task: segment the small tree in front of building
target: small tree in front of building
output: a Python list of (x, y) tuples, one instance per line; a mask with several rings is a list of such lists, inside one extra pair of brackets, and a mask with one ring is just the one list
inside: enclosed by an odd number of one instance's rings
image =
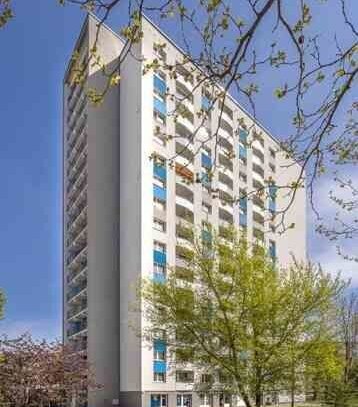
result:
[(228, 240), (217, 238), (208, 239), (196, 238), (194, 243), (178, 250), (181, 265), (168, 270), (165, 282), (157, 282), (147, 279), (142, 282), (139, 295), (142, 300), (141, 311), (147, 323), (142, 338), (150, 345), (160, 335), (165, 335), (167, 351), (174, 369), (182, 369), (188, 363), (207, 379), (195, 384), (196, 391), (212, 391), (239, 396), (247, 407), (262, 406), (263, 394), (282, 388), (289, 389), (294, 377), (286, 374), (292, 370), (293, 354), (295, 373), (303, 369), (308, 355), (320, 350), (331, 354), (315, 362), (321, 366), (327, 359), (331, 364), (336, 356), (333, 348), (322, 344), (334, 339), (327, 316), (332, 309), (336, 298), (344, 287), (339, 278), (333, 279), (319, 268), (310, 264), (306, 265), (293, 261), (289, 268), (281, 271), (260, 245), (250, 247), (243, 239), (239, 239), (232, 233)]
[(87, 361), (84, 355), (58, 342), (50, 343), (46, 341), (36, 341), (27, 333), (13, 339), (5, 337), (0, 338), (0, 353), (4, 361), (0, 365), (0, 401), (16, 407), (23, 407), (33, 405), (43, 406), (53, 404), (60, 405), (74, 400), (78, 406), (85, 400), (87, 390), (98, 387), (95, 382)]

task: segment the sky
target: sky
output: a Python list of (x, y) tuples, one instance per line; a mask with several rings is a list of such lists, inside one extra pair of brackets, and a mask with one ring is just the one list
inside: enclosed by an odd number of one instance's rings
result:
[[(56, 0), (42, 0), (35, 2), (15, 0), (14, 7), (16, 16), (10, 24), (0, 31), (0, 181), (1, 185), (0, 214), (0, 287), (4, 289), (7, 299), (5, 320), (0, 321), (0, 334), (5, 332), (12, 337), (26, 331), (31, 331), (35, 337), (53, 339), (61, 336), (61, 246), (62, 242), (61, 227), (61, 160), (62, 80), (65, 68), (84, 17), (83, 12), (74, 7), (60, 7)], [(325, 269), (332, 272), (342, 269), (343, 277), (352, 278), (354, 285), (358, 285), (358, 274), (357, 265), (342, 260), (336, 253), (335, 246), (315, 234), (312, 227), (313, 219), (310, 212), (308, 239), (310, 257), (322, 263)], [(322, 180), (318, 187), (317, 204), (324, 209), (326, 217), (334, 216), (335, 209), (328, 201), (328, 192), (332, 186), (328, 180)], [(280, 130), (280, 110), (263, 109), (260, 120), (274, 133)], [(118, 13), (112, 18), (112, 29), (121, 18)], [(358, 240), (349, 242), (348, 248), (358, 247)], [(354, 175), (358, 186), (358, 175)]]

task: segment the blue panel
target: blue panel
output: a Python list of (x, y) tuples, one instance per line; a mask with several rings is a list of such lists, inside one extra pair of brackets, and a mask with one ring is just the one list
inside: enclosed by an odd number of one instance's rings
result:
[(206, 230), (202, 230), (202, 240), (206, 242), (211, 242), (212, 238), (212, 236), (210, 232)]
[(161, 407), (161, 401), (160, 396), (155, 395), (154, 397), (152, 394), (151, 398), (151, 402), (150, 406), (153, 407)]
[(166, 373), (166, 362), (164, 361), (154, 361), (153, 364), (153, 369), (155, 373)]
[(244, 143), (247, 143), (247, 138), (248, 136), (247, 132), (241, 129), (239, 131), (239, 140)]
[(164, 96), (166, 92), (166, 83), (163, 79), (156, 75), (154, 75), (154, 87), (157, 92), (161, 95)]
[(208, 97), (207, 98), (204, 94), (202, 97), (202, 109), (208, 111), (210, 107), (211, 103), (211, 102)]
[(276, 185), (272, 185), (272, 183), (269, 187), (269, 194), (273, 199), (276, 198), (277, 191), (277, 187)]
[(159, 185), (153, 185), (153, 193), (155, 198), (160, 199), (158, 200), (166, 201), (166, 189), (158, 186)]
[(161, 100), (157, 99), (159, 98), (154, 97), (154, 110), (155, 110), (161, 114), (161, 115), (166, 116), (166, 103)]
[(154, 341), (154, 350), (160, 352), (166, 352), (166, 350), (167, 346), (165, 341), (163, 340), (159, 340), (159, 339)]
[(241, 158), (245, 158), (246, 160), (247, 156), (247, 148), (240, 145), (239, 146), (239, 157)]
[(269, 201), (269, 210), (272, 212), (276, 212), (276, 204), (275, 200), (274, 200), (270, 198)]
[(239, 204), (240, 208), (246, 212), (247, 210), (247, 197), (242, 197), (241, 199), (240, 197)]
[(153, 167), (153, 174), (158, 178), (164, 181), (166, 180), (166, 168), (163, 166), (158, 164), (154, 164)]
[(276, 246), (275, 242), (270, 242), (269, 251), (270, 257), (273, 259), (277, 258), (276, 257)]
[(166, 263), (166, 253), (160, 251), (154, 250), (153, 253), (153, 259), (154, 263), (160, 264), (161, 265), (165, 265)]
[(162, 273), (160, 273), (154, 272), (153, 275), (153, 280), (155, 283), (164, 284), (166, 280), (166, 276)]
[(203, 153), (202, 154), (202, 160), (201, 158), (202, 166), (203, 166), (208, 169), (211, 169), (212, 163), (211, 158), (207, 155)]
[(211, 187), (211, 182), (207, 173), (202, 173), (201, 177), (201, 181), (202, 185), (209, 187)]
[(247, 226), (247, 215), (245, 214), (240, 213), (239, 216), (239, 224), (242, 226)]

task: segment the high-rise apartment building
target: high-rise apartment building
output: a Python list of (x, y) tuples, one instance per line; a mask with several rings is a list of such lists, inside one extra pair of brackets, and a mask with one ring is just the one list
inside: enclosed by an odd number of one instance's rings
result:
[[(255, 124), (262, 134), (253, 140), (251, 133), (238, 125), (244, 117), (249, 129), (254, 121), (231, 97), (226, 99), (224, 107), (215, 106), (192, 144), (190, 135), (202, 123), (196, 112), (206, 108), (210, 97), (203, 88), (196, 87), (192, 95), (185, 100), (185, 115), (176, 119), (169, 113), (175, 109), (175, 100), (166, 96), (168, 90), (180, 98), (191, 93), (195, 85), (195, 77), (185, 65), (178, 68), (176, 77), (171, 77), (164, 71), (143, 73), (145, 62), (157, 58), (173, 65), (183, 62), (183, 52), (147, 19), (143, 19), (143, 38), (130, 52), (120, 65), (120, 85), (110, 89), (102, 105), (94, 107), (86, 100), (86, 88), (100, 88), (105, 80), (98, 66), (88, 66), (86, 84), (72, 85), (71, 80), (74, 64), (70, 63), (64, 79), (64, 199), (63, 203), (64, 239), (64, 316), (63, 321), (64, 341), (85, 353), (102, 388), (89, 393), (89, 405), (95, 407), (117, 404), (121, 407), (235, 407), (238, 401), (219, 395), (195, 394), (192, 383), (198, 372), (188, 370), (175, 372), (168, 364), (165, 343), (159, 342), (150, 347), (142, 343), (137, 331), (145, 323), (140, 316), (132, 313), (130, 309), (136, 298), (135, 287), (140, 278), (147, 276), (164, 281), (168, 265), (181, 266), (179, 246), (185, 241), (185, 233), (181, 233), (186, 226), (203, 229), (212, 224), (223, 236), (227, 227), (233, 225), (245, 232), (249, 241), (260, 240), (280, 264), (288, 264), (291, 254), (305, 259), (305, 190), (299, 190), (292, 206), (286, 215), (286, 224), (295, 223), (296, 227), (281, 235), (276, 233), (266, 214), (284, 207), (286, 198), (279, 190), (264, 196), (230, 202), (230, 198), (264, 185), (270, 177), (277, 185), (285, 185), (294, 180), (300, 168), (296, 163), (288, 161), (278, 147), (277, 141), (259, 124)], [(125, 51), (124, 42), (108, 27), (102, 26), (96, 47), (108, 69), (115, 66)], [(75, 48), (77, 61), (87, 57), (96, 36), (97, 20), (90, 15), (86, 20)], [(217, 151), (213, 139), (201, 146), (201, 141), (219, 126)], [(215, 151), (217, 165), (213, 178), (209, 180), (206, 175), (213, 163)], [(219, 198), (213, 198), (209, 188), (218, 189)], [(162, 132), (175, 135), (171, 140), (161, 137)], [(172, 158), (175, 164), (170, 169), (165, 163)], [(232, 158), (226, 153), (232, 149), (236, 156)], [(151, 158), (153, 152), (158, 158), (154, 164)], [(200, 177), (202, 182), (187, 182)]]

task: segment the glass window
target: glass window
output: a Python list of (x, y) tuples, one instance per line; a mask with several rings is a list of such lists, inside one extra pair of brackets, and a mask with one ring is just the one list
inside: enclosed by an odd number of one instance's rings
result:
[(161, 372), (154, 372), (154, 382), (162, 382), (162, 383), (166, 382), (166, 374)]
[(165, 232), (166, 230), (166, 224), (165, 222), (158, 219), (154, 218), (153, 223), (153, 228), (161, 232)]

